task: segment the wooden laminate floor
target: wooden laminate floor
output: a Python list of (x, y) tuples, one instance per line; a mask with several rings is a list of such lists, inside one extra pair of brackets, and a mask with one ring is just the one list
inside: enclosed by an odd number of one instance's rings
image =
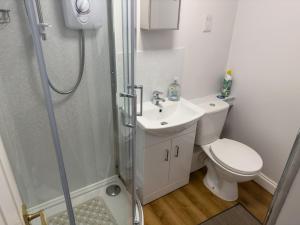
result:
[(205, 169), (203, 169), (191, 174), (190, 183), (183, 187), (144, 206), (145, 225), (197, 225), (202, 222), (215, 215), (236, 204), (239, 202), (245, 207), (256, 217), (261, 221), (263, 221), (273, 196), (270, 194), (257, 184), (252, 181), (240, 184), (239, 187), (239, 199), (234, 202), (230, 202), (224, 201), (215, 196), (203, 185), (202, 181), (205, 173)]

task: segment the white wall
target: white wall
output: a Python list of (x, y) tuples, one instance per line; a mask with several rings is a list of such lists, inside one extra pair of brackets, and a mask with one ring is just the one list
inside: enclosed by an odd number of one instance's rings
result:
[(234, 72), (234, 77), (233, 94), (236, 98), (235, 105), (229, 117), (226, 132), (227, 136), (240, 141), (254, 148), (262, 157), (264, 161), (263, 173), (273, 180), (278, 181), (282, 172), (296, 135), (297, 130), (300, 126), (300, 106), (299, 102), (300, 92), (300, 15), (300, 1), (296, 0), (240, 0), (239, 4), (228, 67), (232, 68)]
[[(143, 55), (143, 51), (147, 55), (151, 54), (152, 58), (149, 60), (143, 60), (143, 64), (137, 63), (138, 70), (137, 75), (137, 82), (147, 86), (147, 94), (158, 87), (166, 90), (173, 77), (182, 75), (182, 95), (186, 98), (191, 98), (208, 95), (219, 91), (220, 85), (220, 81), (226, 67), (232, 34), (237, 5), (237, 0), (182, 0), (180, 23), (180, 29), (177, 31), (143, 31), (139, 30), (139, 6), (138, 4), (137, 24), (138, 28), (137, 39), (137, 47), (139, 51), (138, 57)], [(183, 68), (183, 76), (180, 70), (176, 73), (170, 64), (160, 64), (162, 73), (158, 74), (159, 67), (155, 62), (155, 53), (158, 56), (156, 62), (162, 57), (166, 55), (170, 57), (169, 62), (178, 62), (176, 67)], [(205, 33), (202, 32), (205, 14), (209, 14), (213, 16), (213, 28), (211, 33)], [(172, 51), (178, 49), (182, 49), (183, 58), (181, 62), (176, 58), (172, 58)], [(161, 76), (165, 76), (159, 85), (154, 80)], [(157, 66), (153, 70), (150, 69), (152, 65)], [(149, 98), (149, 93), (145, 96)]]

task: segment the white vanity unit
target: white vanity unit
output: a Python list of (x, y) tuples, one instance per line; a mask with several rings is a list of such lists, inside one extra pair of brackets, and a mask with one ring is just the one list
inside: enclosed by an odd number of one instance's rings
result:
[(167, 101), (162, 103), (158, 106), (149, 101), (143, 104), (144, 107), (143, 116), (138, 117), (136, 159), (136, 165), (137, 169), (136, 175), (139, 192), (143, 205), (162, 196), (188, 183), (190, 172), (193, 152), (197, 121), (204, 113), (202, 110), (182, 98), (179, 102), (173, 102)]

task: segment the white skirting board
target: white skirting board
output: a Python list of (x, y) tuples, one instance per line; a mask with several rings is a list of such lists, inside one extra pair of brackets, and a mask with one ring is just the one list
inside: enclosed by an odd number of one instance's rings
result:
[(260, 173), (259, 175), (254, 181), (257, 183), (270, 193), (273, 194), (274, 194), (275, 191), (277, 187), (277, 183), (273, 180), (271, 179), (263, 173)]
[[(90, 193), (96, 190), (100, 190), (102, 188), (118, 181), (118, 179), (117, 175), (114, 175), (114, 176), (107, 178), (95, 183), (89, 185), (79, 189), (70, 193), (71, 195), (72, 200), (76, 200), (82, 196), (85, 196)], [(59, 209), (60, 210), (61, 207), (65, 208), (65, 200), (63, 195), (59, 196), (60, 197), (55, 198), (43, 203), (30, 208), (29, 211), (35, 212), (43, 209), (45, 210), (49, 210), (49, 208), (51, 213), (52, 211), (51, 209), (56, 207), (56, 206), (60, 205)], [(56, 212), (55, 210), (55, 212), (50, 214), (58, 213), (60, 211)]]

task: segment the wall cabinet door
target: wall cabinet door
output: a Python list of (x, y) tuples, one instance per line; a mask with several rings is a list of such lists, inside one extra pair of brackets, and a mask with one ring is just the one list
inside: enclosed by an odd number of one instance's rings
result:
[(169, 168), (170, 164), (171, 150), (171, 141), (167, 141), (162, 143), (161, 143), (145, 149), (145, 156), (144, 160), (145, 164), (144, 166), (145, 170), (144, 175), (144, 196), (146, 196), (159, 190), (168, 185)]
[(151, 7), (150, 28), (153, 29), (178, 29), (179, 18), (180, 6), (180, 0), (152, 0), (151, 3)]
[(176, 183), (189, 178), (190, 171), (193, 152), (195, 133), (191, 133), (172, 139), (172, 152), (170, 164), (169, 183), (170, 184)]
[(141, 28), (144, 29), (150, 30), (169, 29), (179, 29), (179, 24), (180, 10), (181, 0), (141, 0), (141, 11), (140, 9), (141, 15)]

